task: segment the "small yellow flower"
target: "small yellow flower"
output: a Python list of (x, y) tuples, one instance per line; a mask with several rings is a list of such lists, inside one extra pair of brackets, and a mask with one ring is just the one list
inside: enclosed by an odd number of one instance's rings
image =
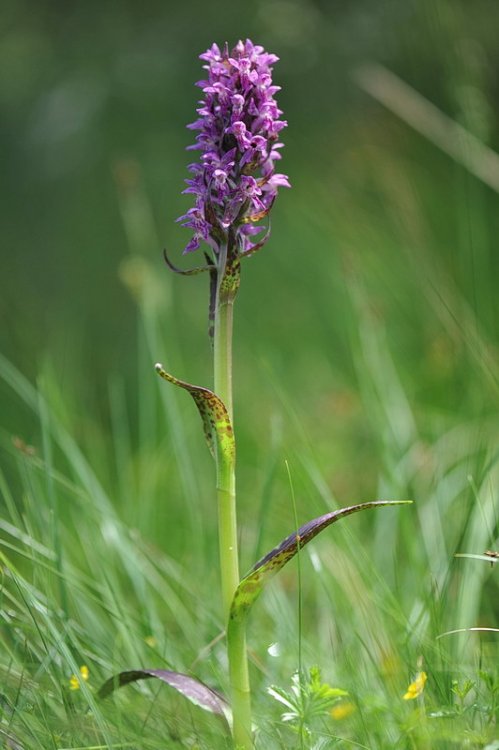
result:
[(416, 698), (420, 696), (423, 692), (427, 679), (427, 675), (423, 670), (416, 675), (415, 679), (408, 687), (406, 692), (403, 697), (404, 700), (411, 700)]
[(81, 680), (88, 681), (89, 677), (89, 670), (86, 665), (82, 665), (79, 671), (79, 675), (72, 674), (69, 683), (70, 690), (80, 690), (80, 684)]
[(345, 701), (334, 706), (331, 710), (330, 714), (334, 720), (341, 720), (346, 718), (350, 716), (355, 710), (355, 705), (349, 701)]

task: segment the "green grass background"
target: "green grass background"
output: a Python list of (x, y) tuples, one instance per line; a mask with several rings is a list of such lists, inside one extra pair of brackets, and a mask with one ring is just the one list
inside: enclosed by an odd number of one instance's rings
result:
[[(2, 173), (0, 277), (0, 564), (2, 572), (0, 679), (0, 737), (7, 747), (37, 748), (118, 747), (226, 747), (221, 727), (163, 687), (125, 688), (114, 702), (98, 703), (94, 691), (113, 672), (137, 666), (190, 670), (210, 684), (226, 689), (223, 641), (205, 650), (221, 631), (212, 464), (191, 402), (156, 377), (152, 364), (159, 359), (179, 378), (211, 385), (206, 279), (170, 277), (160, 255), (165, 245), (177, 261), (189, 234), (173, 222), (190, 204), (182, 191), (191, 136), (184, 126), (194, 118), (201, 67), (197, 56), (213, 42), (249, 37), (281, 56), (274, 72), (288, 124), (282, 166), (294, 188), (282, 192), (272, 212), (272, 237), (265, 249), (244, 265), (235, 323), (235, 399), (242, 570), (291, 531), (295, 519), (285, 460), (290, 466), (299, 523), (339, 506), (373, 498), (414, 499), (414, 506), (381, 510), (342, 521), (302, 552), (300, 589), (294, 562), (271, 584), (252, 614), (249, 639), (260, 748), (294, 747), (298, 740), (279, 720), (279, 709), (264, 692), (269, 684), (289, 685), (301, 644), (303, 666), (319, 665), (330, 683), (349, 690), (358, 710), (342, 723), (325, 716), (309, 747), (428, 748), (497, 747), (497, 633), (436, 636), (455, 628), (499, 627), (497, 569), (453, 554), (498, 549), (498, 194), (461, 163), (474, 153), (465, 141), (456, 161), (361, 89), (354, 74), (360, 65), (382, 64), (494, 151), (499, 149), (499, 51), (497, 37), (499, 6), (490, 0), (399, 2), (280, 0), (253, 2), (4, 2), (1, 11), (0, 82)], [(425, 706), (400, 699), (416, 671), (428, 671)], [(477, 684), (459, 709), (451, 681), (470, 678)], [(81, 691), (69, 692), (69, 677), (85, 662), (91, 678)], [(301, 629), (297, 598), (304, 604)], [(279, 643), (278, 658), (266, 649)]]

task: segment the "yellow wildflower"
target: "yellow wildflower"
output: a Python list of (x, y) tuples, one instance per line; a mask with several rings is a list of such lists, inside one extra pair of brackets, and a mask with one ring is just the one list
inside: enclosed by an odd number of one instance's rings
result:
[(427, 679), (427, 675), (424, 671), (420, 671), (416, 676), (414, 680), (408, 687), (406, 692), (403, 697), (404, 700), (411, 700), (416, 698), (420, 696), (423, 692)]
[(341, 720), (346, 718), (350, 716), (355, 710), (355, 705), (347, 700), (336, 705), (331, 709), (330, 714), (334, 720)]
[(82, 665), (79, 671), (79, 675), (72, 674), (69, 683), (70, 690), (80, 690), (80, 684), (81, 680), (88, 681), (89, 677), (89, 670), (86, 665)]

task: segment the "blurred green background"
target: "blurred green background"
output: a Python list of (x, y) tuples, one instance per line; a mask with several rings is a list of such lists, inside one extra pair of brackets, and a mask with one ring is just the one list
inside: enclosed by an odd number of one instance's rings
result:
[[(140, 254), (154, 278), (163, 339), (158, 354), (178, 376), (208, 385), (211, 365), (206, 331), (207, 279), (170, 278), (160, 255), (166, 245), (176, 262), (190, 234), (173, 222), (191, 203), (182, 194), (191, 135), (184, 125), (194, 119), (201, 65), (197, 56), (213, 42), (249, 37), (281, 56), (274, 77), (283, 88), (278, 98), (289, 124), (281, 169), (289, 175), (294, 189), (281, 192), (272, 216), (273, 235), (265, 250), (243, 268), (243, 284), (236, 308), (236, 407), (249, 475), (259, 466), (270, 431), (282, 429), (291, 446), (302, 429), (329, 472), (332, 489), (347, 501), (373, 491), (379, 470), (377, 446), (383, 444), (368, 391), (393, 376), (409, 401), (423, 437), (466, 419), (490, 418), (497, 410), (498, 270), (498, 193), (382, 104), (360, 87), (354, 73), (360, 65), (382, 64), (489, 147), (498, 148), (499, 72), (499, 5), (494, 0), (397, 2), (293, 0), (256, 0), (252, 2), (29, 2), (5, 0), (1, 9), (0, 88), (2, 147), (0, 350), (33, 381), (47, 368), (53, 373), (82, 433), (92, 433), (93, 422), (110, 431), (109, 383), (121, 379), (134, 426), (137, 396), (156, 378), (147, 360), (137, 369), (137, 311), (131, 288), (137, 269), (126, 259)], [(4, 427), (30, 441), (38, 429), (19, 412), (5, 387), (0, 390)], [(394, 438), (403, 453), (408, 421), (394, 416)]]

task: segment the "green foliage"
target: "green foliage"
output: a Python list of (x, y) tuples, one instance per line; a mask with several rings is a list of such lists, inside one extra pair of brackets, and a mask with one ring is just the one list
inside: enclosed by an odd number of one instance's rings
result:
[(288, 723), (299, 735), (303, 740), (311, 735), (311, 729), (316, 719), (326, 716), (340, 699), (348, 696), (348, 692), (339, 688), (334, 688), (321, 680), (321, 671), (319, 667), (315, 666), (310, 668), (308, 675), (298, 673), (293, 674), (291, 690), (287, 690), (273, 685), (267, 689), (268, 694), (287, 709), (281, 716), (282, 721)]

